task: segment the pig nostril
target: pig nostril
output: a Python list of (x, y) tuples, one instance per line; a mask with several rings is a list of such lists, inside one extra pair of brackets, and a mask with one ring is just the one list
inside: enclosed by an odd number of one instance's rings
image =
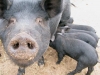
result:
[(13, 46), (14, 49), (18, 49), (19, 47), (19, 43), (17, 42), (18, 43), (14, 43)]
[(31, 43), (27, 43), (27, 45), (29, 49), (33, 49), (34, 47), (35, 46)]

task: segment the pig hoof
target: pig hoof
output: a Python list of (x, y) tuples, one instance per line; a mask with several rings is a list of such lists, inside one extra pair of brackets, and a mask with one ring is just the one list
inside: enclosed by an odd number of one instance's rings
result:
[(16, 75), (25, 75), (25, 68), (23, 68), (19, 67), (18, 72), (18, 74)]
[(38, 62), (38, 66), (44, 66), (46, 64), (43, 62)]
[(38, 62), (38, 66), (44, 66), (45, 65), (44, 60), (39, 60)]
[(72, 72), (71, 72), (66, 75), (74, 75), (75, 74), (73, 70)]
[(56, 64), (60, 64), (59, 60), (58, 62), (57, 60)]
[(25, 73), (19, 73), (16, 75), (25, 75)]
[(71, 23), (71, 25), (74, 21), (72, 17), (68, 19), (68, 23)]
[(1, 53), (0, 56), (1, 58)]
[(43, 55), (39, 60), (38, 62), (38, 66), (44, 66), (45, 64)]
[(66, 75), (73, 75), (75, 74), (69, 73)]

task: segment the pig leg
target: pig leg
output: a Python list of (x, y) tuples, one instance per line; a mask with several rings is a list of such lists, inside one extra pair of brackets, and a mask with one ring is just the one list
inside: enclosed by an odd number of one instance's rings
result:
[(88, 71), (86, 75), (90, 75), (92, 73), (93, 69), (93, 67), (88, 67)]
[(2, 56), (0, 52), (0, 58)]
[(79, 61), (77, 64), (77, 66), (75, 70), (67, 74), (68, 75), (73, 75), (77, 73), (79, 73), (85, 68), (87, 68)]
[(64, 56), (62, 53), (58, 53), (58, 62), (57, 60), (56, 64), (60, 64), (60, 63), (62, 60)]
[(44, 62), (44, 57), (43, 56), (39, 59), (38, 63), (38, 67), (39, 66), (46, 64)]
[(66, 26), (68, 24), (72, 24), (74, 22), (73, 18), (70, 17), (67, 21), (63, 22), (64, 21), (60, 21), (59, 26), (60, 27)]
[[(71, 9), (69, 8), (71, 8), (70, 4), (70, 0), (64, 0), (68, 2), (65, 2), (68, 4), (64, 4), (64, 9), (61, 19), (59, 26), (64, 26), (70, 21), (71, 21), (70, 17), (71, 13)], [(72, 19), (72, 21), (73, 21), (73, 20)]]
[(67, 21), (67, 22), (72, 24), (74, 21), (72, 17), (70, 17)]
[(20, 67), (19, 66), (18, 73), (17, 75), (25, 75), (25, 68)]

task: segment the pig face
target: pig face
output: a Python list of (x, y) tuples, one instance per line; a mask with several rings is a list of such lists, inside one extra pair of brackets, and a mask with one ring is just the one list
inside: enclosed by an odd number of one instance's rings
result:
[[(2, 19), (0, 21), (0, 28), (3, 28), (0, 31), (0, 36), (3, 43), (5, 49), (10, 58), (17, 64), (20, 66), (24, 66), (25, 67), (31, 64), (39, 59), (47, 49), (49, 45), (50, 38), (51, 32), (50, 34), (49, 19), (55, 16), (60, 13), (60, 8), (61, 4), (59, 6), (55, 4), (57, 3), (55, 2), (61, 3), (61, 1), (57, 0), (53, 1), (54, 0), (42, 0), (44, 1), (38, 0), (7, 0), (3, 0), (6, 1), (2, 4), (6, 3), (4, 4), (7, 5), (3, 8), (3, 12)], [(10, 3), (12, 4), (9, 4)]]

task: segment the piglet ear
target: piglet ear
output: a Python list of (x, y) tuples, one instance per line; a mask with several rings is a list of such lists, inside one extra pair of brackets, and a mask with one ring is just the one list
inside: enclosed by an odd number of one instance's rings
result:
[(62, 4), (63, 0), (43, 0), (43, 3), (42, 4), (45, 10), (51, 18), (59, 14), (62, 10)]

